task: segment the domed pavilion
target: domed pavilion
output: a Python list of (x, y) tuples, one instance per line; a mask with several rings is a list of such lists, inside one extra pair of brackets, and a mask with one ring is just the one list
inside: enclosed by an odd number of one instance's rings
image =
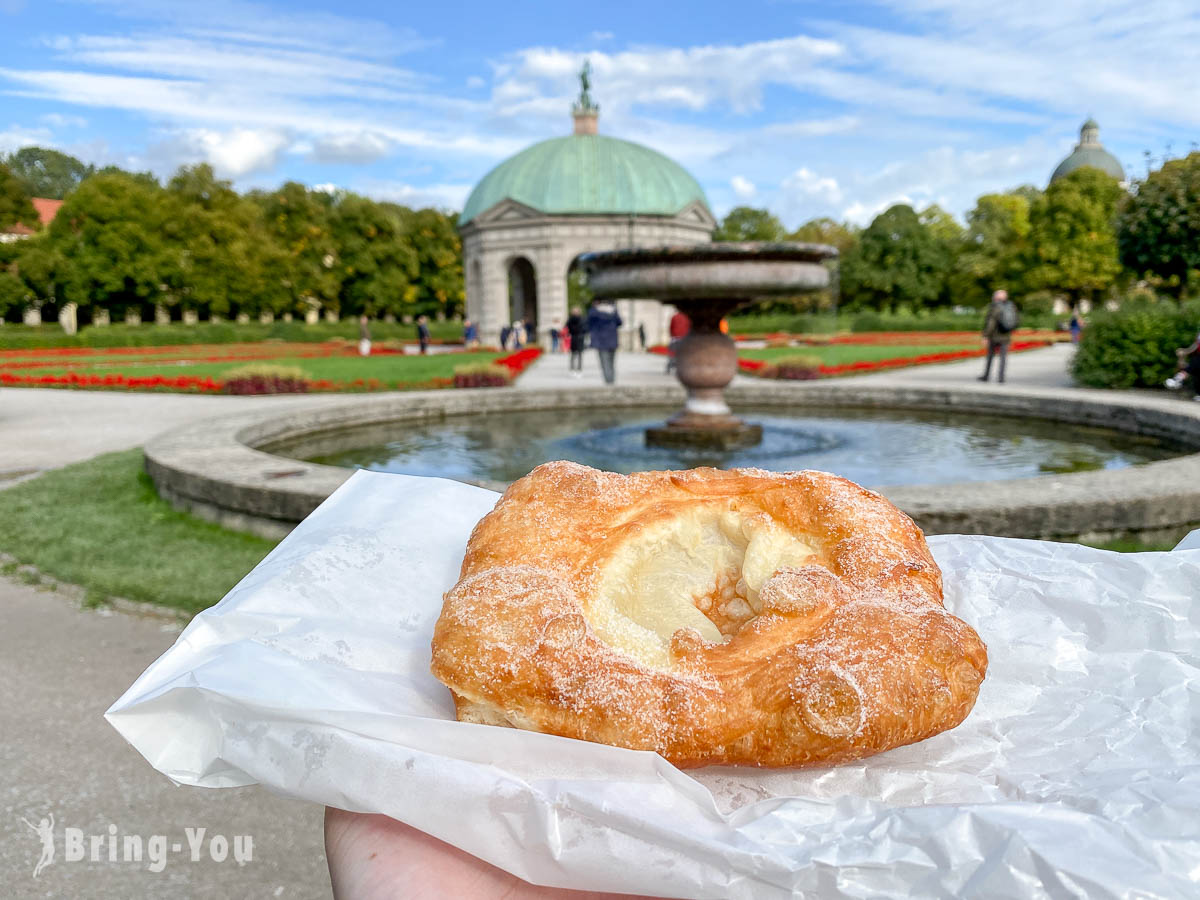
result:
[[(463, 244), (467, 316), (478, 323), (482, 341), (497, 344), (501, 327), (518, 319), (536, 324), (539, 343), (547, 344), (549, 328), (564, 325), (568, 314), (568, 277), (578, 256), (589, 252), (638, 247), (709, 242), (716, 223), (700, 184), (676, 162), (646, 146), (596, 133), (599, 110), (589, 95), (588, 68), (585, 63), (580, 97), (573, 108), (574, 134), (537, 143), (496, 166), (472, 189), (458, 222)], [(649, 344), (665, 341), (668, 309), (655, 300), (618, 300), (618, 309), (624, 321), (623, 346), (632, 347), (639, 324), (644, 326)]]
[(1098, 169), (1112, 176), (1119, 182), (1125, 183), (1126, 178), (1123, 168), (1118, 160), (1102, 146), (1099, 140), (1099, 125), (1094, 119), (1088, 118), (1080, 129), (1080, 140), (1072, 153), (1062, 161), (1054, 171), (1050, 180), (1052, 182), (1080, 168), (1089, 167)]

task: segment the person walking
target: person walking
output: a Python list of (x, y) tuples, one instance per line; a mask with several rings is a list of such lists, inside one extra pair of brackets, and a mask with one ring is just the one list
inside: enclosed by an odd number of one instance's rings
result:
[(644, 323), (639, 323), (638, 328), (638, 334), (641, 352), (645, 352), (647, 348), (647, 336)]
[(427, 318), (424, 314), (417, 317), (417, 333), (421, 356), (427, 354), (431, 337), (430, 330), (427, 323)]
[(593, 303), (588, 313), (587, 322), (590, 343), (598, 352), (603, 377), (606, 384), (613, 384), (615, 380), (615, 354), (618, 344), (618, 329), (623, 323), (613, 303), (606, 301), (598, 301)]
[(469, 319), (464, 319), (463, 326), (463, 336), (464, 346), (468, 349), (473, 349), (479, 346), (478, 329), (475, 323)]
[(999, 354), (998, 383), (1005, 383), (1007, 353), (1012, 334), (1019, 325), (1019, 317), (1015, 304), (1009, 299), (1006, 290), (1000, 289), (994, 292), (985, 320), (982, 337), (987, 347), (987, 354), (984, 372), (978, 380), (984, 382), (989, 381), (993, 357)]
[(360, 356), (366, 357), (370, 355), (371, 349), (371, 339), (368, 316), (364, 312), (359, 319), (359, 352)]
[(1083, 327), (1083, 321), (1082, 316), (1077, 307), (1072, 309), (1072, 312), (1068, 327), (1071, 339), (1071, 343), (1077, 345), (1080, 340)]
[(556, 354), (560, 352), (560, 345), (562, 328), (560, 318), (554, 317), (549, 333), (551, 348), (551, 353)]
[(582, 377), (582, 356), (586, 341), (588, 326), (579, 307), (573, 307), (568, 318), (566, 325), (570, 352), (569, 369), (573, 376), (577, 378)]

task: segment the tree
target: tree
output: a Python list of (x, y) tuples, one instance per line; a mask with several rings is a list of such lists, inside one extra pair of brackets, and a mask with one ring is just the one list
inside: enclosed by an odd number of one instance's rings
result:
[(414, 301), (416, 312), (426, 314), (442, 313), (448, 316), (456, 315), (464, 306), (465, 296), (461, 242), (452, 216), (434, 209), (423, 209), (407, 213), (405, 238), (416, 254), (417, 266)]
[(159, 294), (163, 262), (163, 226), (164, 201), (162, 189), (125, 174), (109, 174), (90, 177), (69, 195), (49, 229), (49, 239), (62, 258), (63, 273), (62, 280), (65, 298), (81, 305), (97, 304), (117, 313), (153, 301)]
[(79, 159), (56, 150), (38, 147), (25, 147), (8, 156), (5, 162), (24, 186), (30, 196), (44, 198), (63, 199), (85, 179), (95, 172), (94, 167), (83, 163)]
[(165, 240), (161, 273), (165, 291), (160, 301), (225, 316), (236, 313), (284, 312), (292, 298), (284, 283), (287, 278), (286, 256), (267, 229), (260, 205), (238, 195), (227, 181), (217, 180), (211, 167), (203, 164), (180, 169), (167, 185), (163, 233)]
[(909, 205), (895, 205), (877, 216), (862, 234), (859, 243), (846, 254), (841, 263), (841, 289), (844, 300), (848, 306), (893, 310), (901, 304), (916, 309), (935, 305), (943, 295), (949, 261), (943, 246)]
[(1033, 289), (1041, 288), (1066, 294), (1074, 304), (1081, 296), (1091, 296), (1110, 287), (1121, 272), (1115, 228), (1116, 208), (1123, 192), (1115, 178), (1095, 168), (1085, 166), (1053, 182), (1031, 206), (1027, 286)]
[(724, 218), (713, 234), (713, 241), (757, 241), (774, 242), (784, 240), (787, 231), (779, 220), (767, 210), (741, 206), (733, 209)]
[(340, 308), (343, 314), (376, 316), (386, 312), (395, 315), (411, 313), (417, 292), (414, 282), (418, 274), (418, 255), (404, 240), (404, 223), (395, 210), (364, 197), (348, 193), (336, 198), (331, 217), (332, 229), (337, 245), (341, 279)]
[(1192, 152), (1187, 157), (1167, 161), (1143, 180), (1134, 184), (1134, 192), (1123, 205), (1118, 216), (1117, 230), (1119, 258), (1124, 265), (1140, 276), (1158, 278), (1173, 284), (1180, 299), (1187, 295), (1193, 270), (1200, 268), (1200, 152)]
[(20, 223), (35, 231), (41, 227), (39, 218), (31, 202), (30, 197), (20, 181), (6, 165), (0, 163), (0, 229), (6, 229)]
[(332, 230), (331, 213), (333, 198), (327, 192), (309, 191), (303, 184), (288, 182), (276, 192), (251, 195), (262, 210), (265, 225), (282, 254), (285, 286), (290, 295), (290, 308), (297, 313), (318, 306), (336, 307), (341, 285), (341, 270), (338, 264), (338, 247)]
[(980, 306), (986, 303), (995, 289), (1004, 288), (1015, 294), (1022, 294), (1030, 228), (1030, 202), (1026, 194), (1013, 192), (1004, 194), (989, 194), (979, 197), (974, 208), (967, 214), (967, 227), (951, 278), (952, 294), (956, 300), (971, 305)]
[(832, 245), (843, 255), (858, 242), (859, 230), (849, 223), (839, 223), (829, 217), (821, 217), (806, 222), (788, 236), (786, 240)]

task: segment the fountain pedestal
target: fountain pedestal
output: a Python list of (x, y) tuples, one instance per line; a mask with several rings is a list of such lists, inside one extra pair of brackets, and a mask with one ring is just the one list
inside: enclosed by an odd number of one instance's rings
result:
[(718, 243), (689, 246), (615, 251), (585, 255), (583, 259), (593, 295), (606, 299), (655, 299), (673, 304), (691, 319), (691, 331), (675, 348), (677, 377), (689, 393), (683, 409), (663, 425), (646, 429), (647, 446), (685, 446), (724, 450), (753, 446), (761, 440), (763, 428), (734, 416), (724, 399), (724, 390), (737, 372), (737, 351), (732, 339), (720, 331), (720, 321), (737, 307), (768, 296), (792, 296), (825, 288), (829, 282), (828, 270), (820, 263), (837, 255), (836, 249), (824, 245), (793, 243)]

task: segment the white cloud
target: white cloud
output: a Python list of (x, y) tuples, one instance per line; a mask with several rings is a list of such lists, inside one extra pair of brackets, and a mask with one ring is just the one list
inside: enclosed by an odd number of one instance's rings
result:
[(205, 162), (211, 164), (217, 177), (236, 180), (248, 175), (273, 171), (288, 144), (288, 137), (284, 133), (267, 129), (246, 129), (240, 128), (223, 131), (196, 128), (183, 130), (168, 134), (165, 138), (149, 147), (144, 160), (134, 160), (134, 164), (148, 165), (159, 174), (167, 176), (180, 166)]
[(74, 115), (66, 115), (58, 113), (48, 113), (40, 116), (39, 120), (48, 126), (56, 128), (70, 128), (81, 129), (87, 127), (89, 121), (82, 117)]
[(590, 34), (591, 39), (598, 42), (612, 40), (615, 36), (612, 31), (594, 31)]
[(369, 180), (353, 189), (377, 200), (393, 202), (414, 208), (434, 207), (446, 209), (460, 210), (474, 185), (468, 184), (435, 184), (416, 186), (400, 182)]
[(27, 128), (18, 125), (14, 125), (0, 132), (0, 152), (10, 153), (27, 146), (50, 146), (54, 144), (51, 132), (45, 128)]
[(336, 184), (332, 183), (313, 184), (310, 189), (315, 192), (319, 192), (334, 195), (340, 190)]
[(746, 200), (754, 196), (756, 192), (756, 187), (752, 182), (740, 175), (734, 175), (730, 180), (731, 187), (735, 195), (740, 199)]
[(370, 163), (387, 155), (392, 149), (393, 145), (387, 137), (377, 132), (362, 131), (358, 132), (327, 135), (317, 139), (312, 145), (311, 158), (317, 163), (337, 163), (360, 164)]

